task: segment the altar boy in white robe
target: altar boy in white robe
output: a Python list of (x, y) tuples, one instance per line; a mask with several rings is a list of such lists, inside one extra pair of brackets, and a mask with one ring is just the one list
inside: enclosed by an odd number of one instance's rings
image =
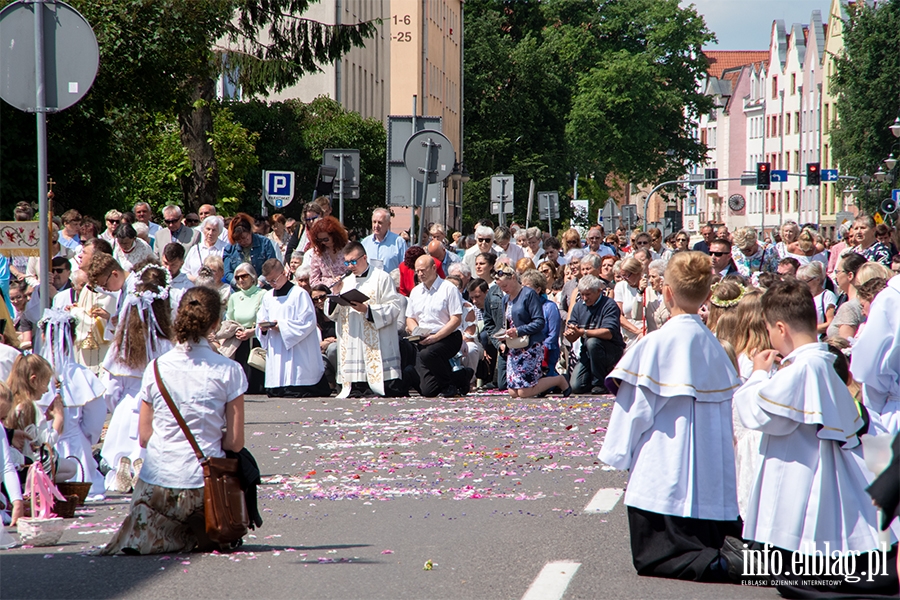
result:
[[(845, 597), (898, 596), (896, 531), (900, 526), (895, 522), (890, 544), (880, 544), (876, 510), (865, 490), (875, 477), (865, 468), (859, 436), (866, 432), (865, 420), (834, 367), (835, 356), (817, 340), (815, 305), (806, 285), (792, 278), (771, 285), (760, 301), (773, 349), (761, 352), (754, 357), (754, 371), (733, 398), (743, 426), (763, 433), (760, 444), (760, 462), (747, 513), (743, 536), (761, 559), (767, 554), (771, 565), (777, 552), (792, 577), (785, 577), (777, 589), (787, 597), (811, 597), (821, 594)], [(833, 553), (855, 557), (854, 577), (816, 575), (825, 571), (812, 568), (825, 555), (833, 566)], [(780, 354), (780, 369), (770, 377), (770, 369)], [(805, 567), (798, 573), (797, 556)]]
[(266, 350), (265, 386), (270, 397), (303, 397), (330, 396), (330, 388), (324, 376), (324, 364), (319, 345), (321, 341), (312, 300), (306, 291), (289, 281), (282, 263), (274, 258), (266, 261), (262, 267), (262, 273), (272, 288), (264, 296), (257, 314), (257, 337), (262, 348)]
[(356, 288), (370, 298), (365, 302), (353, 302), (349, 308), (329, 299), (326, 305), (326, 315), (337, 323), (338, 352), (337, 361), (337, 382), (343, 385), (338, 397), (361, 397), (370, 390), (378, 395), (394, 397), (405, 396), (408, 390), (403, 385), (398, 335), (396, 325), (401, 315), (400, 297), (389, 274), (382, 270), (370, 266), (364, 246), (360, 242), (351, 241), (343, 250), (345, 264), (351, 273), (331, 289), (336, 295)]
[(660, 329), (642, 338), (618, 363), (606, 380), (606, 387), (617, 395), (599, 459), (615, 468), (631, 471), (625, 498), (628, 516), (633, 562), (639, 575), (699, 581), (726, 581), (728, 564), (721, 552), (726, 536), (741, 536), (732, 435), (732, 395), (741, 380), (721, 345), (696, 313), (710, 296), (711, 258), (700, 252), (675, 253), (667, 266), (662, 294), (671, 317)]
[(887, 287), (878, 294), (871, 304), (865, 327), (853, 346), (851, 371), (855, 380), (862, 384), (864, 402), (870, 411), (877, 413), (884, 428), (892, 434), (900, 434), (900, 277), (895, 276), (888, 281)]

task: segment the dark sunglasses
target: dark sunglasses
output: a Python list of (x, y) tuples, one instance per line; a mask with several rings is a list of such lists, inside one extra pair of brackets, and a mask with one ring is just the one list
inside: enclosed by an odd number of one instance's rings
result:
[(320, 217), (316, 216), (318, 217), (309, 218), (305, 218), (304, 220), (306, 223), (310, 223), (315, 221), (319, 219)]
[(332, 239), (329, 237), (326, 237), (322, 238), (317, 238), (317, 241), (320, 243), (325, 243), (330, 241)]
[(120, 220), (118, 219), (107, 219), (105, 220), (109, 223), (117, 224), (120, 223)]
[(649, 242), (643, 241), (639, 241), (641, 242), (635, 242), (635, 245), (640, 246), (644, 246), (649, 245)]
[(179, 222), (181, 220), (179, 219), (164, 219), (164, 222), (167, 224), (174, 224)]
[(344, 260), (345, 267), (346, 266), (357, 266), (358, 263), (361, 258), (360, 256), (360, 258), (351, 260)]
[(493, 240), (490, 238), (478, 238), (477, 242), (478, 241), (480, 243), (491, 243)]
[(191, 219), (185, 219), (185, 224), (189, 224), (196, 225), (200, 223), (200, 221), (199, 220)]
[(52, 272), (57, 274), (61, 274), (68, 270), (63, 267), (55, 267), (57, 268), (52, 268)]
[(720, 252), (710, 251), (710, 256), (720, 257), (729, 255), (731, 253), (725, 252)]
[(322, 294), (323, 295), (318, 295), (313, 297), (312, 299), (314, 302), (318, 302), (323, 301), (326, 299), (326, 295)]

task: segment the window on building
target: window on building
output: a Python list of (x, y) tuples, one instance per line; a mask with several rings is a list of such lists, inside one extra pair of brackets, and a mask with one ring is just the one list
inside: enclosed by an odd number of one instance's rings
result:
[(798, 172), (802, 169), (802, 165), (800, 157), (800, 152), (795, 150), (794, 155), (794, 160), (795, 168), (796, 168)]
[(778, 95), (778, 77), (773, 75), (772, 80), (772, 88), (771, 95), (772, 99), (777, 99)]
[(801, 125), (800, 121), (801, 119), (799, 110), (797, 113), (796, 111), (794, 115), (795, 127), (795, 133), (802, 133)]
[(796, 95), (797, 90), (796, 81), (796, 74), (792, 72), (791, 77), (791, 95)]
[(830, 105), (825, 103), (823, 107), (822, 132), (827, 133), (830, 129), (829, 115), (830, 113)]

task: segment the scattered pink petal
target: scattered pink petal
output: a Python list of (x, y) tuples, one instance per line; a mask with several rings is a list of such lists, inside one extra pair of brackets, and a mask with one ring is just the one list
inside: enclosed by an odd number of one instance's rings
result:
[(395, 552), (392, 550), (386, 549), (381, 552), (382, 556), (383, 555), (393, 554)]

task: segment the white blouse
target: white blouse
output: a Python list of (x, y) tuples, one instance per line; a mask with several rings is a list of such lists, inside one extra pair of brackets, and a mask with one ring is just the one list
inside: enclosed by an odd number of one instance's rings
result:
[[(162, 380), (204, 454), (211, 457), (224, 457), (222, 446), (226, 404), (244, 394), (247, 388), (247, 380), (240, 364), (217, 354), (204, 339), (197, 343), (177, 344), (172, 350), (156, 359)], [(152, 362), (144, 372), (139, 398), (153, 407), (153, 433), (149, 440), (140, 478), (147, 483), (163, 487), (181, 489), (195, 489), (203, 487), (202, 469), (198, 460), (157, 386)]]

